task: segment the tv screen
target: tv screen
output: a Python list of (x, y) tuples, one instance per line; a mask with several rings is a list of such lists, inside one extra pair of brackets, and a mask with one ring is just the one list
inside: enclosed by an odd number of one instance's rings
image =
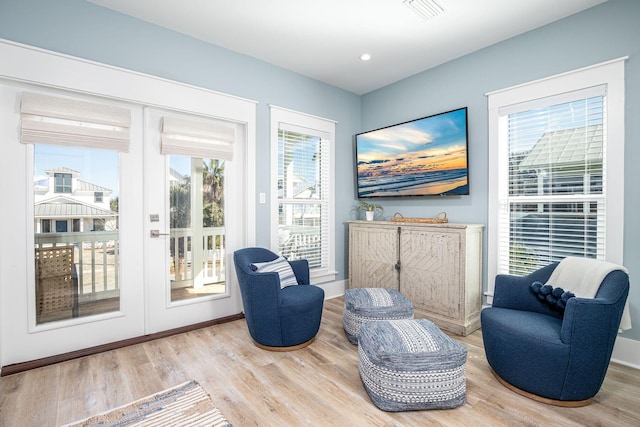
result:
[(406, 196), (460, 195), (469, 195), (468, 170), (468, 150), (467, 107), (406, 122), (356, 135), (357, 192), (359, 198)]

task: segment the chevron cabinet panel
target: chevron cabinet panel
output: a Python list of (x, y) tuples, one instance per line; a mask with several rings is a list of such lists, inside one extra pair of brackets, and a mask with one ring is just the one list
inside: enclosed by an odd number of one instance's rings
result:
[(363, 287), (376, 287), (396, 289), (413, 302), (416, 315), (433, 321), (442, 329), (465, 336), (479, 328), (482, 296), (482, 234), (484, 226), (479, 224), (429, 224), (382, 221), (351, 221), (349, 225), (349, 284), (350, 288)]

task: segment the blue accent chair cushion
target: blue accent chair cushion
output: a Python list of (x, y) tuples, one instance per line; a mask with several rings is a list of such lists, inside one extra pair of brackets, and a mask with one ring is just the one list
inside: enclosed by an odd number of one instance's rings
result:
[(297, 346), (313, 339), (319, 331), (324, 299), (324, 292), (322, 288), (310, 284), (309, 275), (309, 268), (307, 260), (293, 260), (286, 262), (291, 266), (297, 282), (300, 286), (281, 287), (280, 274), (276, 271), (264, 272), (254, 271), (251, 266), (261, 263), (267, 263), (278, 259), (278, 255), (264, 248), (253, 247), (234, 251), (234, 264), (239, 283), (245, 317), (249, 332), (254, 342), (267, 347), (286, 347)]
[(623, 270), (615, 270), (606, 275), (599, 287), (595, 298), (574, 297), (567, 299), (565, 310), (559, 310), (538, 297), (530, 289), (532, 282), (546, 283), (558, 263), (553, 263), (525, 276), (500, 275), (496, 276), (493, 303), (492, 307), (484, 309), (481, 314), (481, 322), (485, 351), (489, 365), (500, 378), (519, 389), (542, 398), (565, 402), (587, 401), (597, 394), (603, 382), (609, 363), (629, 289), (628, 275)]

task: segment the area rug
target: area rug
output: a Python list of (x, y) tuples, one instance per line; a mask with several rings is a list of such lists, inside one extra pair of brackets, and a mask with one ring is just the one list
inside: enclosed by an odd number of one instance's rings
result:
[(197, 381), (192, 380), (172, 388), (141, 399), (112, 410), (63, 426), (64, 427), (121, 427), (125, 426), (182, 427), (202, 426), (231, 427), (231, 425), (214, 405), (210, 397)]

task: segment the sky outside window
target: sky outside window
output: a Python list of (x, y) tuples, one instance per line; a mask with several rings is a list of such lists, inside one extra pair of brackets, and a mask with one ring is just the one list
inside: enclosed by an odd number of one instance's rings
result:
[(46, 170), (66, 167), (79, 172), (79, 179), (86, 182), (110, 189), (112, 192), (110, 198), (118, 197), (118, 151), (58, 146), (45, 144), (35, 144), (34, 164), (35, 168), (34, 175), (37, 180), (47, 177)]

